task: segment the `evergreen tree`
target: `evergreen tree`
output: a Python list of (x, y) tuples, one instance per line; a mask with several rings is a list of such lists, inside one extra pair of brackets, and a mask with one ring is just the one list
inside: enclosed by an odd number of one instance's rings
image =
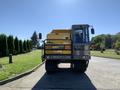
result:
[(8, 47), (7, 40), (7, 36), (3, 34), (1, 34), (0, 37), (0, 57), (8, 55)]
[(16, 54), (20, 53), (20, 50), (19, 41), (17, 37), (16, 36), (14, 42), (15, 48), (15, 52)]
[(25, 52), (24, 51), (23, 48), (23, 44), (22, 40), (19, 40), (20, 52), (21, 53)]
[(30, 39), (29, 43), (30, 47), (30, 51), (33, 49), (32, 42)]
[(27, 47), (29, 53), (30, 51), (30, 42), (31, 41), (27, 40)]
[(7, 39), (8, 44), (8, 48), (9, 54), (14, 54), (15, 48), (14, 43), (14, 39), (12, 35), (10, 35)]
[(23, 43), (24, 52), (27, 52), (27, 43), (25, 39)]
[(38, 38), (36, 31), (35, 31), (32, 36), (31, 38), (32, 42), (32, 45), (35, 49), (37, 47), (38, 43), (39, 43)]

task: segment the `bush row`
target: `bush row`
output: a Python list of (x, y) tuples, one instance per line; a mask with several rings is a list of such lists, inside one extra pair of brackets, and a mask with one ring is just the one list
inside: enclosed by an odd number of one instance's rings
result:
[(32, 49), (32, 42), (29, 40), (23, 40), (25, 41), (19, 40), (16, 36), (15, 39), (12, 35), (8, 36), (4, 35), (6, 34), (0, 34), (0, 57), (8, 56), (9, 54), (13, 54), (14, 55), (23, 53), (30, 52)]
[(92, 38), (91, 43), (91, 49), (96, 50), (101, 50), (101, 48), (106, 49), (119, 49), (120, 47), (120, 33), (118, 33), (114, 35), (106, 34), (104, 34), (98, 35)]

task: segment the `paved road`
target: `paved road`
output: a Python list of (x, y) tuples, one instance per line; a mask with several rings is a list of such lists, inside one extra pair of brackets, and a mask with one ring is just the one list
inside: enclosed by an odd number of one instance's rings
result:
[(44, 68), (44, 65), (43, 65), (36, 71), (31, 74), (26, 76), (22, 78), (7, 84), (0, 86), (0, 90), (35, 90), (109, 90), (107, 89), (114, 90), (120, 90), (120, 60), (106, 59), (104, 58), (92, 57), (92, 61), (91, 59), (89, 67), (86, 73), (82, 74), (75, 73), (68, 71), (64, 71), (56, 73), (51, 75), (47, 75)]

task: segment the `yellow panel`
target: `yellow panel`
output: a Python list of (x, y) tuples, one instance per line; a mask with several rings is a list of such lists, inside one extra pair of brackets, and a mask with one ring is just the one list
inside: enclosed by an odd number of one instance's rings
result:
[(44, 48), (49, 49), (64, 49), (64, 46), (47, 46)]
[(51, 32), (52, 33), (71, 33), (71, 29), (56, 29)]
[(71, 54), (71, 51), (65, 50), (55, 50), (57, 51), (53, 50), (55, 51), (51, 50), (46, 50), (46, 52), (44, 53), (49, 54)]
[(46, 49), (51, 49), (53, 47), (51, 46), (45, 46)]
[(66, 54), (71, 54), (71, 51), (65, 50), (61, 53)]
[(71, 44), (71, 41), (69, 40), (48, 40), (47, 44), (48, 43), (55, 44)]
[[(71, 36), (71, 30), (69, 29), (64, 30), (66, 29), (63, 30), (59, 29), (55, 30), (52, 31), (52, 32), (47, 35), (47, 39), (58, 39), (56, 40), (47, 40), (47, 44), (69, 44), (69, 46), (67, 45), (64, 46), (66, 47), (60, 46), (46, 46), (46, 49), (71, 49), (71, 40), (70, 42)], [(44, 53), (49, 54), (71, 54), (71, 50), (67, 51), (69, 50), (46, 50), (46, 52)], [(60, 39), (64, 39), (65, 40), (60, 40)]]
[(65, 46), (65, 49), (71, 49), (71, 46)]
[(70, 33), (60, 33), (54, 34), (56, 33), (52, 33), (47, 35), (47, 39), (70, 39)]

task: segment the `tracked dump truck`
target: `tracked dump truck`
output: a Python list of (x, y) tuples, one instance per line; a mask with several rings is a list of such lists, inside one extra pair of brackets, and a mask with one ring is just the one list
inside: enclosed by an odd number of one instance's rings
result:
[(54, 72), (58, 70), (58, 64), (63, 63), (70, 63), (71, 65), (71, 70), (83, 73), (85, 72), (88, 66), (90, 58), (91, 58), (90, 53), (90, 49), (89, 32), (90, 27), (91, 29), (91, 33), (94, 34), (94, 30), (93, 27), (87, 24), (81, 24), (79, 25), (72, 25), (72, 28), (70, 29), (60, 29), (52, 30), (52, 32), (48, 34), (47, 33), (47, 38), (44, 42), (44, 51), (43, 60), (45, 60), (45, 68), (47, 73), (49, 73)]

